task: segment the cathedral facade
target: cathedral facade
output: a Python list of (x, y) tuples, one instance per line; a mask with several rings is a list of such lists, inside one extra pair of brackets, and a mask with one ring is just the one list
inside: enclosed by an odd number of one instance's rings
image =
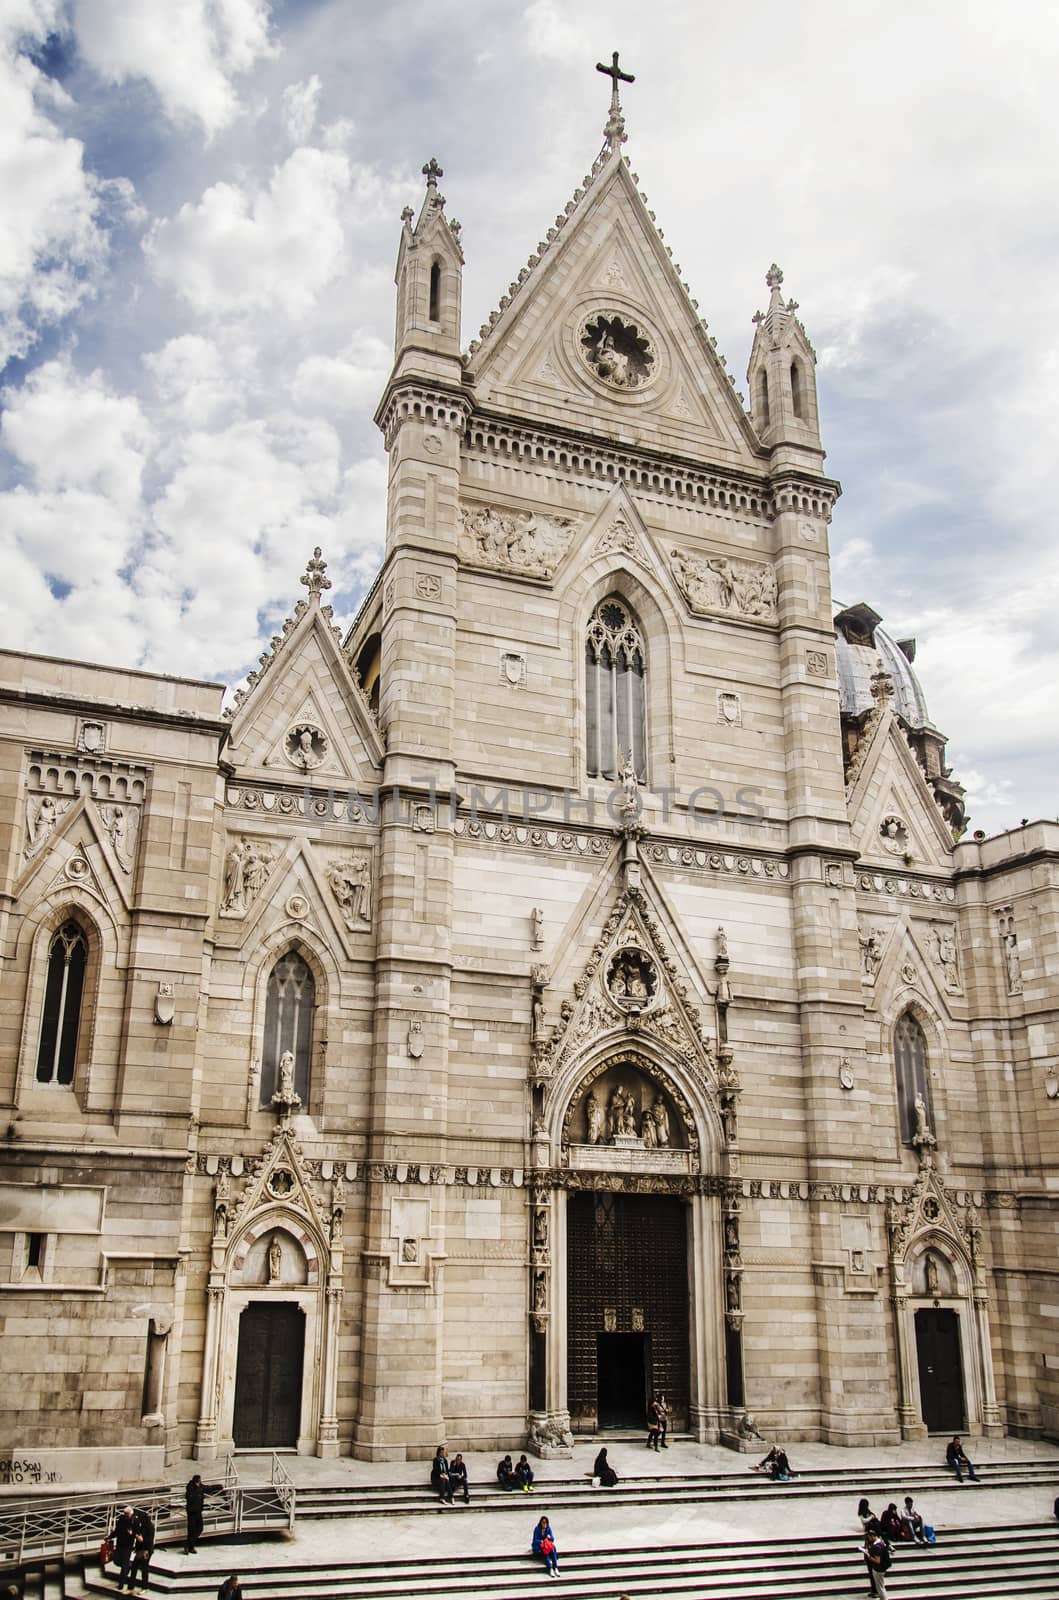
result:
[(1059, 1074), (1059, 825), (1038, 822), (995, 838), (966, 837), (962, 799), (912, 665), (914, 641), (893, 641), (870, 606), (832, 601), (827, 539), (839, 485), (824, 473), (812, 347), (773, 267), (741, 401), (639, 191), (615, 98), (602, 154), (465, 354), (460, 344), (461, 244), (429, 162), (422, 208), (402, 221), (394, 366), (377, 414), (389, 459), (386, 559), (350, 630), (333, 626), (320, 551), (307, 563), (303, 597), (227, 713), (221, 685), (0, 652), (0, 1079), (5, 1129), (0, 1195), (0, 1395), (8, 1481), (75, 1482), (156, 1472), (166, 1461), (268, 1447), (382, 1460), (429, 1456), (435, 1443), (566, 1453), (575, 1434), (641, 1424), (652, 1391), (666, 1392), (677, 1428), (710, 1442), (749, 1433), (863, 1445), (958, 1432), (1059, 1436)]

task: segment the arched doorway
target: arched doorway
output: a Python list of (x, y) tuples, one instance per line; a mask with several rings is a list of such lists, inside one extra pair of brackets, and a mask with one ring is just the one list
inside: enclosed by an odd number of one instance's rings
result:
[[(718, 1290), (704, 1303), (703, 1288), (721, 1282), (713, 1267), (704, 1267), (705, 1233), (716, 1247), (717, 1218), (709, 1230), (697, 1175), (699, 1146), (694, 1114), (673, 1076), (640, 1049), (612, 1053), (584, 1076), (569, 1099), (562, 1127), (563, 1164), (571, 1171), (565, 1202), (564, 1338), (565, 1398), (573, 1433), (642, 1428), (652, 1392), (666, 1393), (675, 1429), (688, 1427), (708, 1385), (693, 1363), (705, 1343), (717, 1347), (722, 1319)], [(711, 1325), (711, 1338), (703, 1340), (702, 1322)], [(692, 1335), (696, 1313), (701, 1321), (697, 1338)]]

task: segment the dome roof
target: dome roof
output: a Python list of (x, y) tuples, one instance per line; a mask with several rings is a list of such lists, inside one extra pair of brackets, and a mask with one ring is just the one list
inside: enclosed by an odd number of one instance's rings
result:
[(894, 708), (910, 728), (930, 727), (930, 719), (923, 690), (911, 664), (915, 649), (915, 640), (897, 642), (882, 626), (880, 617), (864, 602), (849, 608), (836, 605), (836, 661), (840, 692), (841, 711), (844, 715), (859, 716), (872, 709), (874, 702), (871, 690), (871, 679), (881, 665), (894, 684)]

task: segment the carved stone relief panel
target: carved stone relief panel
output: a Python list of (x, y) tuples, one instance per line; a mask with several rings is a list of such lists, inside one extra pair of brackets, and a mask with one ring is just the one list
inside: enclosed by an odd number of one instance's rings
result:
[(371, 889), (372, 867), (371, 856), (366, 850), (330, 859), (326, 871), (326, 877), (347, 930), (358, 931), (371, 925)]
[(470, 564), (547, 580), (551, 578), (570, 545), (575, 525), (573, 519), (479, 505), (461, 506), (460, 514), (462, 525), (460, 548), (461, 559)]
[(274, 848), (262, 840), (239, 834), (230, 843), (226, 854), (220, 911), (223, 916), (242, 917), (258, 897), (267, 879), (275, 858)]
[(721, 556), (709, 556), (673, 548), (670, 553), (671, 570), (690, 610), (697, 614), (731, 615), (762, 621), (775, 622), (777, 613), (777, 588), (774, 570), (771, 564)]

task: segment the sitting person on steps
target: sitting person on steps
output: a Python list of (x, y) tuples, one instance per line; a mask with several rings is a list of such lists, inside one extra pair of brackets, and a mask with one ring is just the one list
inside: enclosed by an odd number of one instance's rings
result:
[(443, 1504), (453, 1504), (453, 1493), (448, 1461), (444, 1444), (438, 1444), (432, 1464), (430, 1478), (431, 1485), (438, 1494), (439, 1502)]
[(595, 1460), (592, 1471), (593, 1477), (598, 1479), (601, 1486), (609, 1488), (615, 1486), (619, 1481), (618, 1475), (607, 1459), (607, 1450), (604, 1446), (599, 1451)]
[(555, 1538), (547, 1516), (542, 1516), (535, 1527), (532, 1540), (533, 1554), (543, 1559), (549, 1576), (558, 1577), (558, 1558)]
[(532, 1491), (534, 1480), (534, 1474), (526, 1455), (522, 1453), (514, 1469), (514, 1486), (525, 1492)]
[(464, 1503), (469, 1503), (469, 1482), (467, 1468), (461, 1453), (457, 1453), (449, 1465), (450, 1497), (456, 1493), (462, 1493)]
[(508, 1454), (497, 1464), (496, 1475), (500, 1487), (506, 1491), (511, 1491), (518, 1486), (511, 1456)]

